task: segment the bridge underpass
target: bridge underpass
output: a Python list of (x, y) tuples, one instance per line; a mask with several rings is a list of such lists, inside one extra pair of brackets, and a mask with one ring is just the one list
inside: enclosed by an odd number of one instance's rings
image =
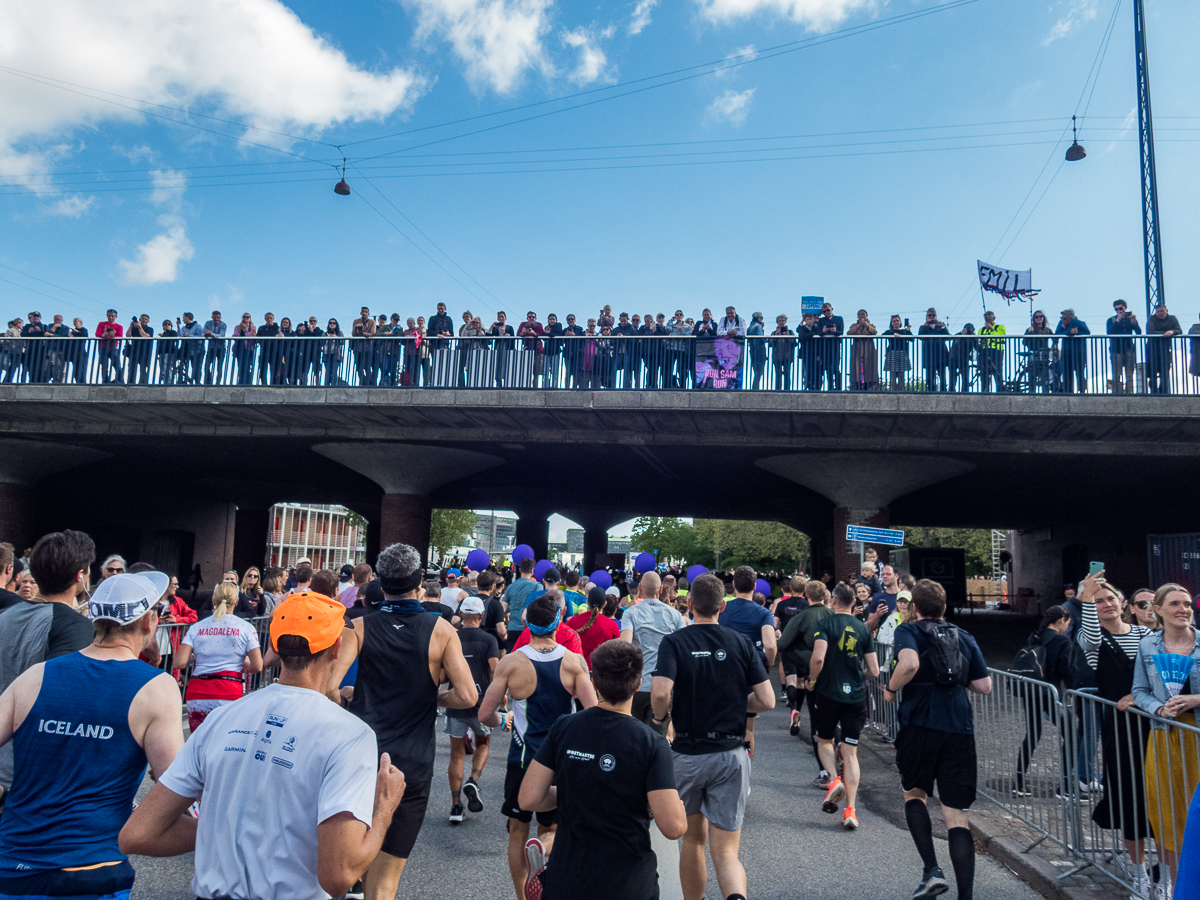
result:
[(206, 573), (261, 561), (269, 505), (281, 500), (344, 504), (369, 519), (369, 559), (382, 542), (425, 542), (433, 507), (513, 509), (521, 516), (520, 537), (544, 555), (547, 517), (555, 511), (585, 526), (588, 557), (602, 549), (606, 529), (637, 514), (780, 520), (812, 536), (816, 566), (846, 575), (855, 559), (841, 538), (846, 524), (1019, 528), (1015, 584), (1048, 593), (1063, 583), (1063, 556), (1105, 560), (1116, 583), (1129, 587), (1146, 582), (1145, 534), (1200, 530), (1195, 473), (1200, 444), (1200, 397), (943, 395), (846, 393), (595, 392), (284, 388), (3, 385), (0, 389), (0, 530), (20, 548), (48, 529), (82, 527), (104, 540), (116, 535), (167, 555), (192, 540), (192, 555)]

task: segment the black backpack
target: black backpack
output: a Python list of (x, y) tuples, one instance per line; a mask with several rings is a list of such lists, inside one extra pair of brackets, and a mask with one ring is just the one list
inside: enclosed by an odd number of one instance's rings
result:
[(919, 620), (915, 626), (927, 637), (925, 650), (920, 656), (921, 660), (929, 666), (934, 676), (934, 683), (941, 687), (965, 686), (968, 681), (968, 662), (961, 650), (958, 626), (939, 620)]
[(1017, 652), (1009, 669), (1011, 674), (1038, 681), (1045, 681), (1046, 651), (1045, 646), (1034, 636)]

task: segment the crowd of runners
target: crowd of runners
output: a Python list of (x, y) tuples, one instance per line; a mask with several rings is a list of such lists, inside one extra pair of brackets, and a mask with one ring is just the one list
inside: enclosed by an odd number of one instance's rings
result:
[[(333, 572), (309, 572), (273, 606), (265, 655), (238, 616), (237, 588), (219, 589), (162, 669), (144, 660), (160, 658), (159, 624), (173, 607), (173, 579), (142, 564), (113, 566), (93, 588), (94, 544), (86, 534), (65, 530), (39, 539), (28, 558), (38, 596), (0, 593), (0, 783), (7, 790), (0, 815), (0, 897), (128, 898), (135, 874), (128, 855), (167, 857), (194, 852), (193, 892), (204, 899), (395, 898), (431, 802), (445, 796), (434, 767), (438, 724), (450, 736), (449, 822), (494, 808), (506, 819), (509, 868), (517, 900), (658, 897), (659, 861), (651, 847), (651, 828), (680, 843), (679, 878), (685, 900), (704, 899), (711, 856), (723, 900), (744, 900), (751, 892), (738, 847), (751, 785), (755, 717), (776, 707), (770, 672), (778, 663), (793, 736), (801, 734), (805, 709), (821, 776), (813, 800), (845, 830), (857, 831), (858, 742), (865, 725), (866, 679), (879, 675), (875, 643), (881, 633), (897, 648), (885, 699), (899, 704), (897, 796), (919, 857), (895, 895), (938, 896), (951, 887), (936, 855), (928, 800), (936, 795), (948, 830), (951, 877), (961, 900), (972, 898), (975, 849), (966, 817), (977, 792), (971, 692), (988, 693), (992, 686), (979, 648), (969, 633), (944, 621), (945, 591), (926, 579), (906, 589), (890, 566), (865, 567), (857, 589), (793, 577), (769, 606), (753, 569), (741, 566), (728, 582), (708, 572), (688, 581), (649, 570), (625, 597), (553, 568), (535, 581), (533, 560), (523, 561), (508, 584), (496, 572), (447, 573), (446, 583), (428, 582), (417, 549), (396, 543), (380, 552), (370, 576), (347, 588)], [(485, 797), (479, 785), (494, 737), (509, 736), (503, 797)], [(278, 673), (269, 685), (242, 695), (244, 676), (261, 671)], [(187, 739), (178, 673), (189, 665)], [(4, 581), (12, 576), (13, 554), (0, 545)], [(148, 767), (154, 787), (134, 804)]]

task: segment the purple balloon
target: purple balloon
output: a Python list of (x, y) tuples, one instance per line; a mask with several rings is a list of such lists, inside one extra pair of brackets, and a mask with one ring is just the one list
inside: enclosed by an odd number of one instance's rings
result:
[(534, 569), (534, 576), (536, 581), (541, 581), (548, 570), (554, 567), (554, 563), (547, 560), (542, 560), (537, 562)]
[(636, 557), (635, 564), (636, 570), (640, 573), (644, 573), (652, 570), (656, 567), (657, 563), (655, 556), (649, 552), (643, 552)]
[(612, 579), (610, 574), (604, 570), (596, 570), (589, 576), (589, 580), (602, 589), (606, 589), (612, 585)]
[(696, 578), (708, 572), (707, 568), (701, 565), (697, 564), (690, 567), (686, 572), (688, 583), (694, 582)]
[(766, 598), (770, 598), (771, 594), (771, 587), (768, 582), (763, 579), (759, 578), (756, 582), (755, 590), (763, 594)]
[(520, 544), (515, 547), (511, 556), (513, 562), (518, 564), (525, 559), (533, 559), (535, 555), (531, 547), (526, 544)]
[(466, 564), (469, 569), (473, 571), (480, 572), (486, 569), (490, 563), (490, 557), (488, 553), (480, 547), (469, 552), (466, 558)]

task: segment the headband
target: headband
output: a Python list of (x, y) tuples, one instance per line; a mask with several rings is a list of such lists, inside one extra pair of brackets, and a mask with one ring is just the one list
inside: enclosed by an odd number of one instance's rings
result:
[(560, 624), (562, 616), (562, 607), (557, 610), (555, 617), (552, 622), (545, 626), (536, 626), (532, 622), (528, 623), (528, 627), (532, 634), (542, 636), (554, 632)]
[(388, 578), (381, 575), (379, 579), (386, 595), (393, 596), (399, 596), (410, 592), (418, 587), (422, 580), (422, 573), (419, 565), (413, 572), (408, 575), (397, 578)]

